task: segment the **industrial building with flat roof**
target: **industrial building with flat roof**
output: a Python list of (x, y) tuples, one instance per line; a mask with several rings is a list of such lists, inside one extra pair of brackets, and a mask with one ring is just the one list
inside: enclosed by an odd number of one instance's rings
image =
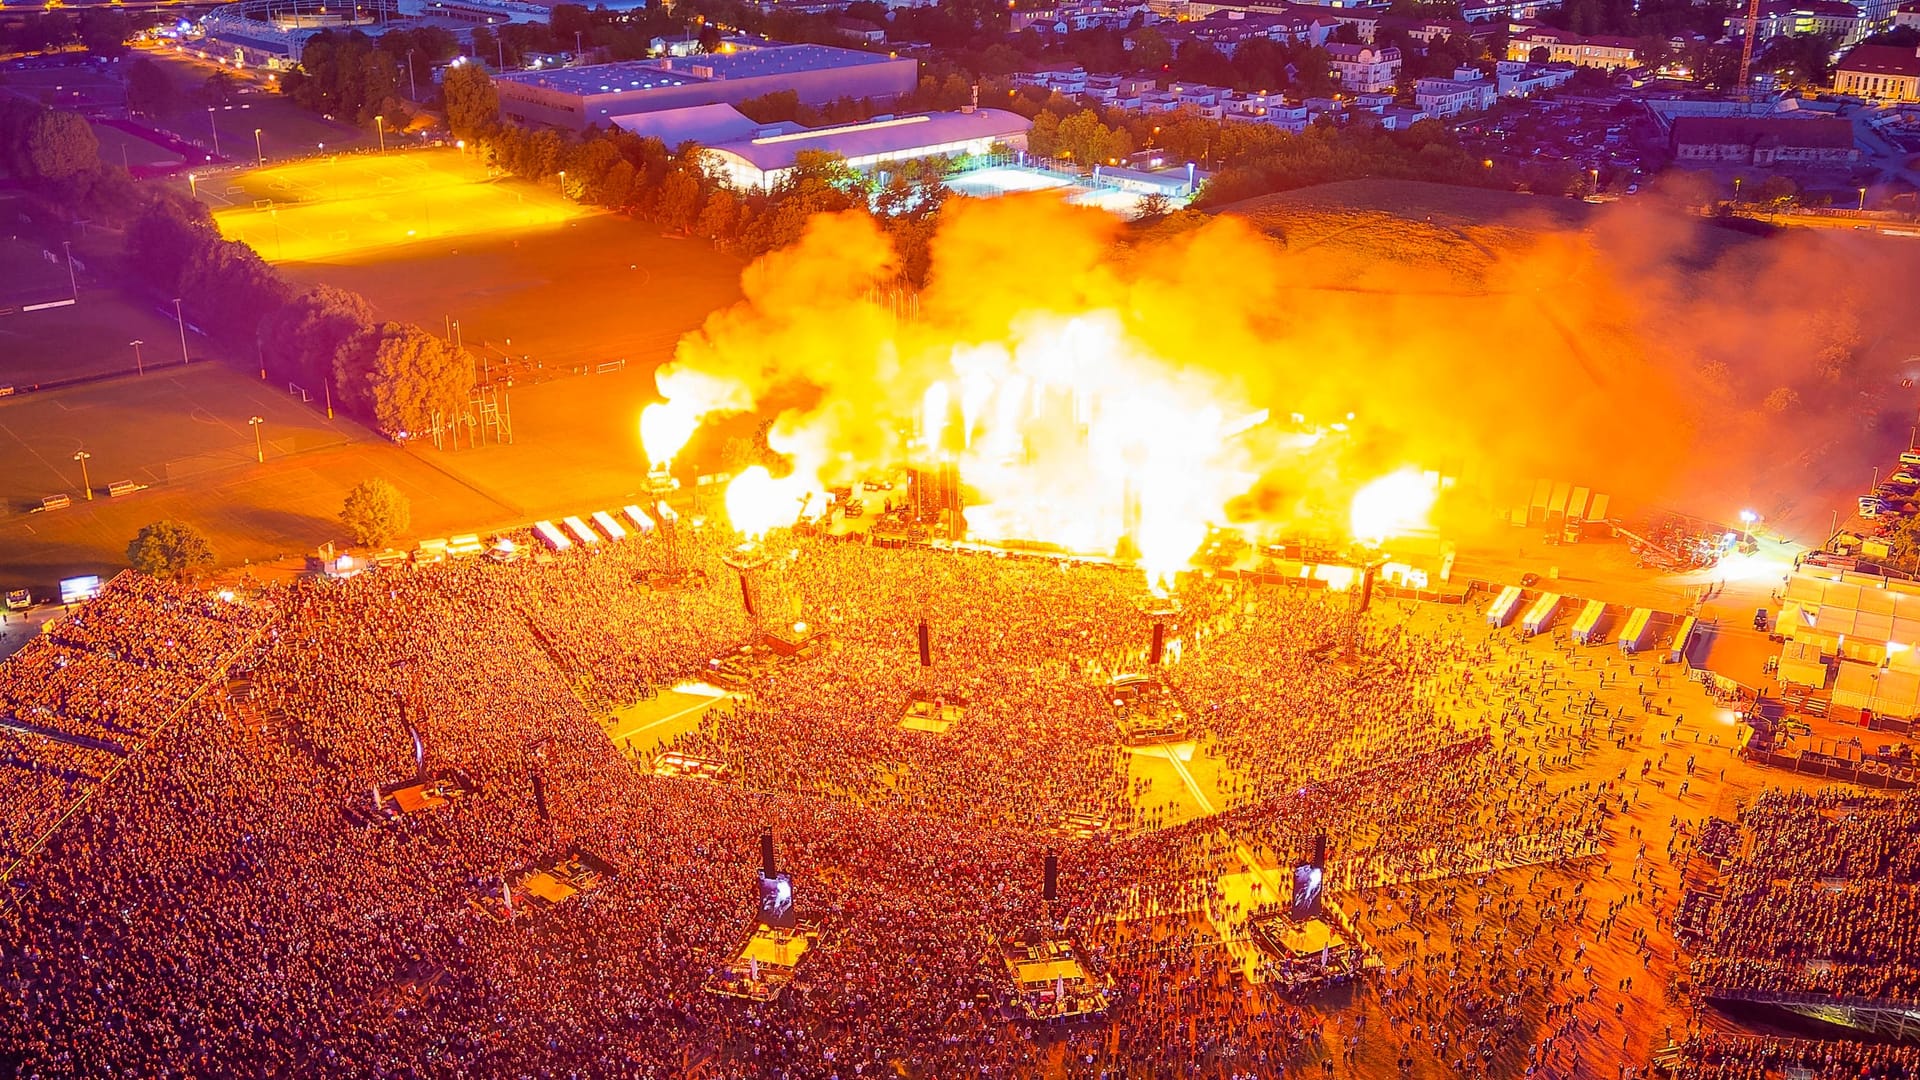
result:
[(768, 189), (780, 183), (791, 172), (800, 153), (813, 151), (837, 154), (852, 168), (866, 171), (891, 161), (988, 153), (997, 146), (1015, 150), (1024, 149), (1032, 121), (1013, 112), (993, 109), (971, 109), (959, 111), (878, 117), (868, 121), (815, 129), (780, 130), (711, 145), (705, 151), (716, 171), (739, 189)]
[(771, 93), (793, 90), (802, 104), (823, 105), (841, 98), (891, 100), (916, 88), (919, 68), (916, 60), (806, 43), (749, 49), (732, 53), (679, 57), (505, 74), (495, 78), (502, 116), (510, 121), (575, 129), (608, 124), (617, 116), (717, 103), (735, 104)]

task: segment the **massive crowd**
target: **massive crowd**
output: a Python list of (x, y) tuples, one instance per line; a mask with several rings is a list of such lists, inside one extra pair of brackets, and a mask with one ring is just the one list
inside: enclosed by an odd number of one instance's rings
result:
[(1739, 824), (1753, 837), (1750, 848), (1728, 861), (1718, 879), (1713, 900), (1689, 919), (1696, 933), (1694, 977), (1706, 993), (1723, 996), (1816, 995), (1913, 1001), (1920, 998), (1920, 802), (1904, 797), (1862, 796), (1829, 789), (1817, 793), (1768, 791), (1743, 810)]
[[(1200, 808), (1148, 784), (1116, 739), (1103, 688), (1114, 675), (1139, 670), (1148, 633), (1137, 576), (1114, 568), (913, 549), (882, 551), (825, 539), (783, 540), (762, 572), (763, 618), (825, 629), (820, 648), (770, 670), (672, 741), (677, 750), (727, 759), (733, 784), (657, 778), (607, 737), (600, 715), (653, 689), (704, 678), (754, 630), (719, 554), (734, 538), (685, 528), (679, 556), (708, 571), (705, 586), (654, 592), (642, 580), (663, 558), (657, 538), (502, 566), (478, 561), (220, 594), (128, 576), (0, 667), (10, 753), (0, 764), (9, 852), (20, 853), (84, 793), (88, 802), (9, 878), (0, 929), (0, 1046), (25, 1076), (392, 1075), (433, 1076), (1008, 1076), (1275, 1077), (1301, 1065), (1344, 1070), (1373, 1049), (1478, 1075), (1539, 1065), (1572, 1076), (1584, 1039), (1617, 1055), (1631, 1024), (1584, 952), (1591, 937), (1652, 963), (1651, 915), (1674, 875), (1638, 858), (1600, 893), (1565, 883), (1642, 797), (1626, 778), (1593, 780), (1589, 759), (1626, 745), (1628, 718), (1581, 704), (1622, 676), (1595, 660), (1488, 638), (1468, 608), (1436, 614), (1391, 602), (1354, 617), (1345, 598), (1196, 577), (1184, 587), (1168, 681), (1185, 701), (1219, 804)], [(1240, 979), (1259, 964), (1236, 927), (1286, 900), (1279, 882), (1323, 828), (1355, 924), (1377, 946), (1374, 1029), (1257, 991)], [(1010, 1022), (990, 942), (1044, 916), (1040, 866), (1049, 848), (1062, 854), (1063, 916), (1122, 993), (1111, 1024), (1055, 1030)], [(804, 910), (830, 928), (788, 995), (758, 1007), (702, 992), (753, 926), (758, 833), (771, 825)], [(482, 902), (508, 877), (574, 847), (611, 862), (620, 874), (593, 893), (502, 922)], [(477, 790), (445, 806), (393, 819), (355, 812), (423, 771), (459, 770)], [(903, 730), (899, 719), (914, 692), (966, 699), (966, 716), (945, 734)], [(1112, 835), (1072, 837), (1057, 828), (1069, 813), (1107, 818)], [(918, 666), (914, 631), (923, 618), (933, 631), (935, 664)], [(264, 709), (286, 716), (284, 736), (263, 740), (254, 719)]]

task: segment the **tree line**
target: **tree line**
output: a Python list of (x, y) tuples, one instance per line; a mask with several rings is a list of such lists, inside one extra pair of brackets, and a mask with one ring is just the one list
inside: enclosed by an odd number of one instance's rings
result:
[(129, 276), (154, 297), (180, 297), (192, 323), (234, 352), (253, 352), (267, 378), (301, 387), (397, 439), (425, 436), (448, 427), (465, 412), (474, 383), (472, 358), (416, 325), (378, 320), (369, 302), (354, 292), (323, 284), (298, 291), (244, 242), (224, 239), (204, 204), (167, 191), (154, 196), (127, 228), (126, 259)]
[(464, 411), (473, 383), (471, 359), (416, 326), (378, 320), (364, 297), (326, 285), (297, 290), (245, 243), (223, 239), (205, 205), (175, 193), (137, 189), (121, 167), (101, 162), (92, 128), (80, 115), (12, 99), (0, 101), (0, 165), (22, 182), (39, 206), (68, 221), (83, 217), (102, 225), (126, 225), (123, 280), (164, 307), (179, 297), (186, 320), (237, 356), (252, 354), (269, 377), (317, 392), (375, 428), (394, 435), (425, 435)]

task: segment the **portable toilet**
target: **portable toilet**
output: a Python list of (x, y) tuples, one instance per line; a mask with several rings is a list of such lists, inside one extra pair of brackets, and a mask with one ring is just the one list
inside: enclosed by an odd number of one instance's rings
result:
[(1560, 594), (1548, 592), (1540, 595), (1524, 616), (1522, 624), (1523, 635), (1530, 637), (1539, 633), (1549, 626), (1556, 612), (1561, 600)]
[(1647, 608), (1636, 608), (1629, 618), (1618, 640), (1618, 644), (1622, 653), (1631, 656), (1636, 654), (1644, 647), (1651, 630), (1652, 610)]
[(1511, 622), (1518, 607), (1522, 594), (1521, 589), (1516, 586), (1506, 586), (1498, 595), (1488, 609), (1486, 618), (1488, 626), (1495, 628), (1502, 628)]
[(1667, 663), (1680, 663), (1685, 661), (1687, 650), (1694, 632), (1697, 621), (1695, 616), (1687, 616), (1680, 623), (1668, 652)]
[(1598, 600), (1588, 600), (1570, 632), (1573, 640), (1582, 645), (1590, 645), (1598, 643), (1603, 637), (1601, 626), (1605, 613), (1605, 602)]

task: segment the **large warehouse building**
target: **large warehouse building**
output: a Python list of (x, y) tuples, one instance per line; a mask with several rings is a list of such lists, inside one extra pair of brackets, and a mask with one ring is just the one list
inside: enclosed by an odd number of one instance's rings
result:
[(803, 104), (822, 105), (841, 98), (891, 100), (916, 88), (919, 68), (915, 60), (813, 44), (748, 49), (734, 53), (680, 57), (504, 74), (495, 79), (503, 118), (521, 123), (577, 129), (609, 124), (616, 116), (718, 103), (735, 104), (771, 93), (793, 90)]
[(716, 171), (739, 189), (768, 189), (782, 182), (791, 171), (800, 153), (814, 151), (838, 154), (853, 168), (870, 172), (890, 161), (987, 153), (997, 146), (1024, 150), (1031, 121), (1013, 112), (991, 109), (969, 110), (881, 117), (862, 122), (815, 129), (777, 130), (709, 145), (705, 150)]

